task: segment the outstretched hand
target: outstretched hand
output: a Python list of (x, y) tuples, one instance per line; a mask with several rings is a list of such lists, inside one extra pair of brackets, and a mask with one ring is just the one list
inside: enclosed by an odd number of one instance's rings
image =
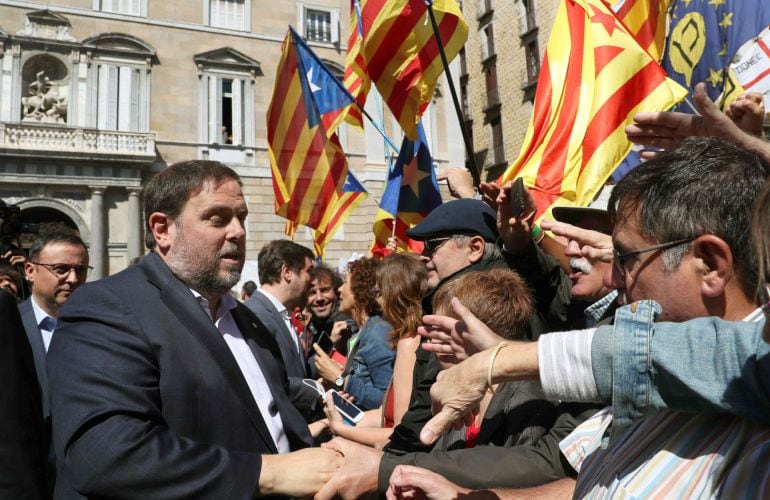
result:
[(467, 169), (458, 167), (448, 167), (442, 172), (438, 173), (436, 178), (438, 182), (446, 180), (450, 193), (454, 198), (471, 198), (476, 192), (473, 185), (473, 180), (470, 173)]
[(561, 236), (574, 241), (580, 246), (582, 256), (591, 260), (611, 263), (613, 259), (613, 245), (611, 236), (597, 231), (589, 230), (565, 223), (556, 221), (546, 220), (542, 220), (540, 224), (542, 229), (551, 231), (554, 235)]
[(476, 353), (487, 349), (500, 343), (504, 339), (490, 329), (471, 312), (455, 296), (450, 303), (452, 309), (460, 320), (446, 316), (428, 315), (423, 317), (423, 326), (418, 328), (418, 334), (431, 341), (423, 345), (423, 350), (436, 353), (441, 362), (455, 364), (464, 360)]
[[(695, 88), (693, 98), (694, 106), (701, 115), (677, 112), (641, 112), (634, 116), (634, 123), (626, 127), (626, 134), (631, 142), (645, 146), (656, 148), (667, 151), (675, 148), (686, 138), (691, 136), (716, 137), (735, 143), (741, 144), (745, 134), (727, 115), (720, 111), (716, 105), (709, 97), (704, 83), (698, 83)], [(656, 157), (659, 152), (655, 151), (642, 151), (642, 157), (648, 158)]]

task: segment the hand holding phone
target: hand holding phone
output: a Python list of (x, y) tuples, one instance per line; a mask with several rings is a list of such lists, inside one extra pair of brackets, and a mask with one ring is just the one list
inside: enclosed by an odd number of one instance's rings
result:
[(350, 425), (356, 425), (364, 416), (364, 411), (346, 399), (337, 391), (333, 389), (327, 392), (332, 395), (332, 400), (336, 409), (347, 423)]
[(522, 177), (518, 177), (514, 182), (511, 188), (510, 196), (511, 217), (519, 218), (523, 215), (526, 208), (525, 189)]

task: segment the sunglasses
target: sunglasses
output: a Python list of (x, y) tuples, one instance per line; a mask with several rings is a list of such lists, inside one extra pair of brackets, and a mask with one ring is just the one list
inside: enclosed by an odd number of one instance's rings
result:
[(439, 237), (437, 238), (428, 239), (423, 241), (423, 250), (422, 254), (428, 257), (432, 256), (442, 245), (453, 237)]

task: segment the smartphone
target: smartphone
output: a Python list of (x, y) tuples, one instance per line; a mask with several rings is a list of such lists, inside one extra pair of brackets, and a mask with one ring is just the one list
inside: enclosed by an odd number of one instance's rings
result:
[(526, 208), (525, 197), (525, 189), (522, 176), (515, 180), (510, 192), (510, 204), (512, 217), (518, 218), (522, 216)]
[(362, 410), (346, 399), (336, 390), (330, 390), (335, 407), (345, 420), (351, 425), (356, 425), (363, 418), (364, 414), (363, 410)]
[(321, 399), (324, 399), (325, 395), (324, 389), (322, 385), (316, 380), (312, 379), (303, 379), (303, 384), (307, 385), (316, 391)]
[(325, 332), (321, 332), (317, 339), (315, 343), (325, 352), (329, 355), (334, 347), (334, 346), (329, 336)]

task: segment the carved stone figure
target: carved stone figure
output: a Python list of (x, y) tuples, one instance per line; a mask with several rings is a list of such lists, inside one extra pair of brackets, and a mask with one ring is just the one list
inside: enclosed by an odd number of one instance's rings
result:
[(40, 71), (36, 73), (36, 80), (29, 84), (29, 96), (21, 98), (23, 109), (23, 118), (26, 120), (32, 120), (55, 123), (66, 121), (67, 105), (67, 101), (66, 96), (60, 96), (58, 90), (59, 84), (51, 81), (48, 77), (44, 76), (45, 71)]

